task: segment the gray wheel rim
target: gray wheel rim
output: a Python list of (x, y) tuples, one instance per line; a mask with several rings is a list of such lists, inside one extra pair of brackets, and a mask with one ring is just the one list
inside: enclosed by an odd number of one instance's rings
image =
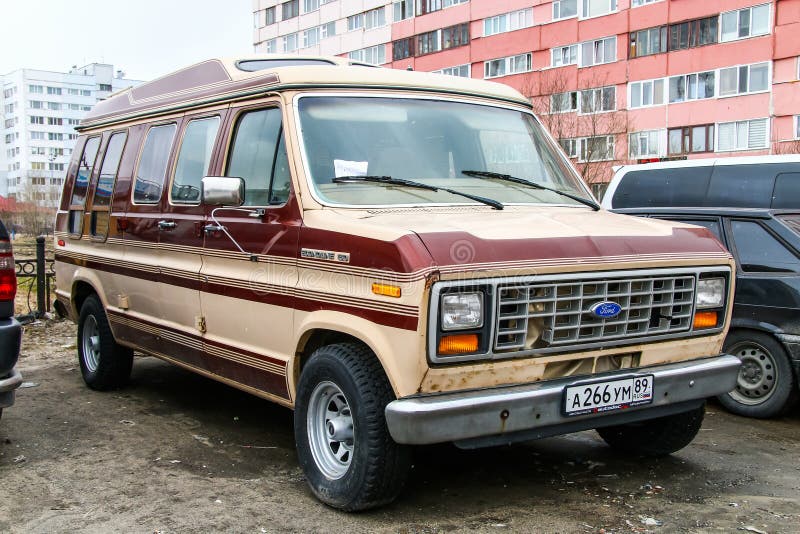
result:
[(82, 332), (82, 356), (87, 370), (94, 373), (97, 369), (100, 358), (100, 341), (99, 328), (96, 320), (93, 315), (88, 315), (85, 320)]
[(317, 466), (327, 478), (335, 480), (345, 475), (351, 463), (354, 450), (354, 432), (352, 415), (348, 400), (340, 388), (332, 382), (326, 380), (316, 385), (310, 398), (307, 416), (307, 433), (311, 452)]
[(738, 357), (742, 362), (735, 389), (728, 394), (738, 402), (745, 405), (758, 405), (764, 403), (773, 395), (778, 378), (778, 369), (775, 363), (774, 356), (764, 346), (751, 341), (736, 344), (729, 352)]

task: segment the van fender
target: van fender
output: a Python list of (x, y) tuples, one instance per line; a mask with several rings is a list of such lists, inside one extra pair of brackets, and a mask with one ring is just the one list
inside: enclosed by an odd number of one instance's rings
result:
[(397, 397), (409, 395), (418, 391), (427, 368), (425, 358), (417, 355), (424, 354), (423, 339), (419, 332), (393, 328), (377, 324), (363, 318), (336, 311), (322, 310), (306, 314), (297, 325), (295, 343), (296, 351), (289, 363), (289, 375), (290, 389), (293, 395), (296, 390), (296, 382), (299, 377), (299, 366), (302, 349), (312, 331), (321, 329), (345, 334), (359, 340), (369, 347), (378, 359)]
[(732, 318), (731, 320), (730, 329), (740, 328), (750, 329), (767, 333), (773, 335), (783, 334), (783, 330), (777, 326), (772, 324), (751, 319), (745, 318)]
[(80, 309), (78, 309), (76, 301), (76, 286), (80, 283), (85, 283), (92, 287), (95, 293), (101, 301), (103, 307), (107, 309), (108, 305), (99, 278), (93, 270), (82, 267), (78, 267), (74, 273), (72, 279), (71, 289), (69, 297), (76, 318), (80, 315)]

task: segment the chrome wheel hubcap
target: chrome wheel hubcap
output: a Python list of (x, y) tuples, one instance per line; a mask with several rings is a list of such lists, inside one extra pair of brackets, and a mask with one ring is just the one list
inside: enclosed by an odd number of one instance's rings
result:
[(748, 405), (755, 405), (763, 403), (774, 393), (778, 372), (773, 357), (769, 351), (760, 345), (752, 342), (748, 342), (737, 345), (732, 348), (731, 353), (737, 356), (742, 361), (736, 387), (730, 394), (733, 399), (740, 403)]
[(347, 471), (351, 463), (354, 449), (354, 432), (352, 415), (348, 400), (337, 385), (328, 381), (317, 384), (310, 397), (307, 418), (307, 432), (310, 448), (316, 464), (328, 479), (337, 479), (342, 477)]
[(100, 357), (100, 345), (99, 328), (96, 319), (92, 314), (86, 317), (82, 333), (82, 354), (85, 366), (89, 372), (96, 372)]

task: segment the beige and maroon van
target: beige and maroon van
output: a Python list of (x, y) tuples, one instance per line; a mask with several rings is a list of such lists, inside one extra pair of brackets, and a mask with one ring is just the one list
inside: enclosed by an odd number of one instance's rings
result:
[(720, 353), (733, 299), (732, 258), (705, 229), (658, 220), (633, 218), (602, 211), (522, 95), (505, 86), (483, 81), (370, 67), (341, 58), (264, 57), (207, 61), (120, 93), (96, 105), (81, 124), (56, 223), (56, 264), (59, 307), (78, 323), (78, 356), (83, 377), (90, 388), (102, 390), (123, 386), (131, 371), (134, 349), (294, 409), (298, 455), (313, 493), (325, 503), (349, 511), (385, 504), (399, 493), (410, 466), (410, 445), (447, 442), (470, 449), (596, 428), (607, 444), (629, 454), (667, 455), (689, 444), (701, 426), (705, 399), (734, 387), (740, 360)]

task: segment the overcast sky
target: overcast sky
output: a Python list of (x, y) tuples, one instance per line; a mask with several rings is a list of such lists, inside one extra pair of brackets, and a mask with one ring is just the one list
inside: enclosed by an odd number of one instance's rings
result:
[(73, 65), (81, 66), (93, 62), (110, 63), (125, 72), (127, 78), (147, 80), (210, 57), (233, 56), (252, 53), (253, 21), (251, 0), (0, 0), (0, 75), (21, 68), (66, 71)]

